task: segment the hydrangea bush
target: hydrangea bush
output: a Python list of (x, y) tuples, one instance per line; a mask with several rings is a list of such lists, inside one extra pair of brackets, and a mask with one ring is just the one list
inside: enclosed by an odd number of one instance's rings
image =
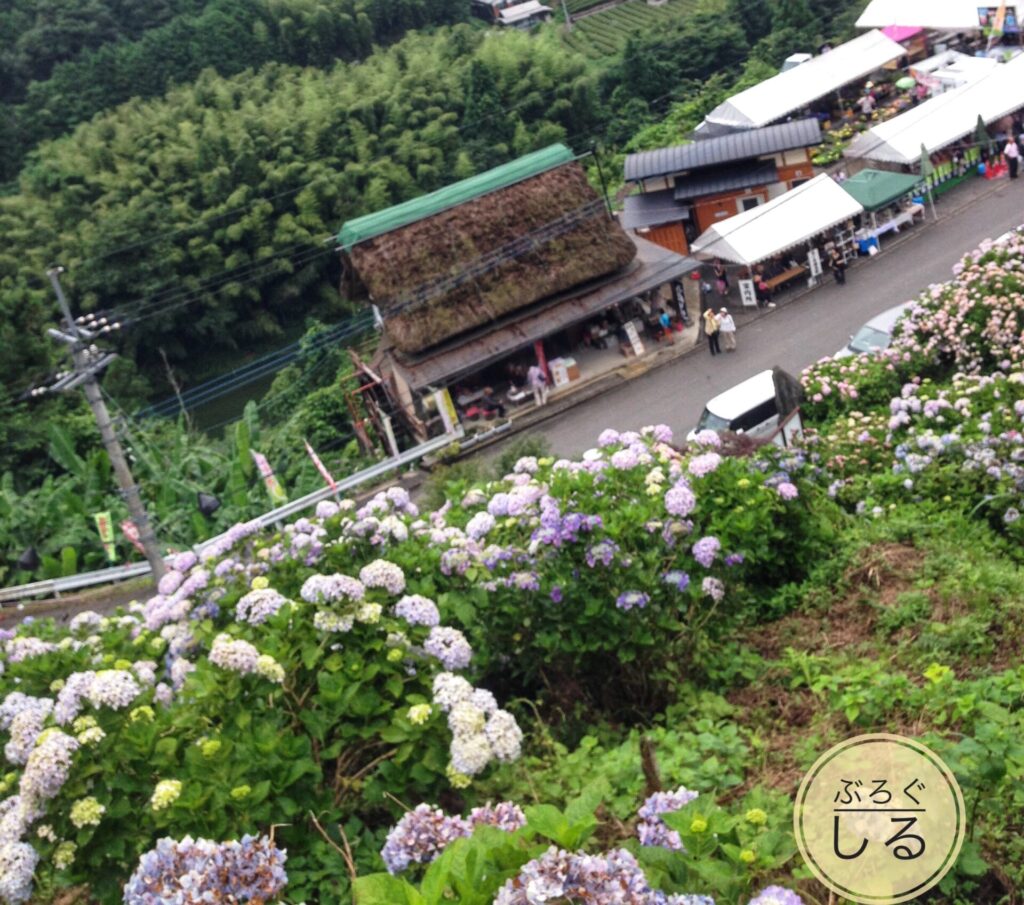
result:
[(732, 815), (688, 789), (654, 793), (643, 802), (636, 819), (636, 837), (599, 852), (589, 844), (598, 825), (591, 808), (601, 797), (601, 783), (596, 782), (562, 812), (548, 804), (520, 808), (509, 801), (474, 809), (465, 819), (424, 803), (404, 815), (390, 832), (381, 855), (389, 872), (359, 878), (355, 888), (360, 905), (388, 905), (398, 902), (438, 905), (455, 900), (463, 905), (527, 905), (573, 903), (636, 905), (708, 905), (749, 901), (758, 905), (800, 905), (802, 899), (792, 890), (769, 885), (751, 899), (751, 892), (796, 853), (787, 824), (776, 828), (766, 812), (757, 807)]
[(310, 829), (310, 811), (325, 823), (355, 820), (355, 830), (389, 820), (395, 798), (420, 797), (465, 784), (491, 766), (518, 758), (522, 735), (514, 717), (461, 673), (471, 666), (474, 653), (459, 629), (443, 624), (435, 602), (422, 593), (425, 583), (386, 558), (388, 543), (364, 544), (361, 523), (376, 511), (394, 539), (407, 537), (418, 514), (404, 492), (396, 488), (357, 511), (353, 504), (322, 503), (315, 518), (301, 519), (274, 536), (258, 537), (252, 525), (239, 526), (216, 549), (174, 557), (155, 597), (112, 618), (80, 613), (66, 629), (32, 619), (0, 637), (0, 736), (6, 765), (0, 775), (0, 898), (10, 905), (27, 900), (35, 879), (49, 886), (87, 882), (100, 900), (116, 901), (138, 855), (162, 836), (232, 839), (258, 827), (282, 824), (278, 836), (291, 851), (292, 892), (316, 889), (322, 902), (347, 881), (321, 878), (334, 853)]
[[(431, 517), (430, 536), (439, 606), (465, 631), (486, 668), (528, 692), (566, 680), (577, 688), (609, 688), (610, 679), (642, 675), (644, 683), (668, 663), (683, 665), (695, 650), (703, 629), (730, 618), (752, 603), (751, 578), (763, 589), (802, 574), (822, 538), (821, 526), (810, 527), (812, 515), (802, 456), (767, 451), (755, 458), (730, 458), (719, 453), (717, 436), (707, 432), (683, 452), (671, 445), (671, 432), (663, 425), (637, 433), (606, 431), (580, 461), (522, 458), (508, 476), (448, 503)], [(411, 567), (397, 550), (396, 559)]]

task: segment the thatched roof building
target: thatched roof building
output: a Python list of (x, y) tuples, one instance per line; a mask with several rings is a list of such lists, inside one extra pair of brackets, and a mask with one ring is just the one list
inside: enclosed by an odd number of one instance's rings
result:
[(387, 340), (403, 353), (418, 353), (539, 301), (624, 269), (635, 257), (637, 249), (608, 211), (567, 148), (555, 145), (405, 204), (345, 223), (337, 238), (352, 270), (384, 318)]

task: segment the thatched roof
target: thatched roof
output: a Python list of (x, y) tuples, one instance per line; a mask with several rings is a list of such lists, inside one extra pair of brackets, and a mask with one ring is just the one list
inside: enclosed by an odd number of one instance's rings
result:
[(437, 214), (355, 244), (348, 252), (356, 273), (383, 314), (389, 339), (404, 352), (416, 352), (525, 306), (623, 268), (634, 258), (637, 250), (590, 186), (579, 164), (571, 162), (465, 202)]

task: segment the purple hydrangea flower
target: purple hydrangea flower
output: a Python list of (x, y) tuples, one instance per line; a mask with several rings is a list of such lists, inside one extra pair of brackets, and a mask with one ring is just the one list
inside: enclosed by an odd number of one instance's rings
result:
[(642, 845), (662, 847), (681, 852), (684, 847), (678, 832), (669, 828), (661, 818), (662, 814), (678, 811), (697, 798), (699, 793), (681, 787), (671, 792), (657, 792), (649, 796), (638, 811), (639, 821), (637, 827), (637, 835)]
[(469, 822), (472, 826), (487, 825), (496, 827), (507, 832), (514, 832), (526, 825), (526, 817), (523, 811), (515, 804), (505, 800), (492, 807), (489, 802), (486, 806), (473, 808), (469, 816)]
[(681, 570), (671, 570), (663, 574), (662, 582), (680, 591), (685, 591), (689, 585), (690, 581), (688, 574)]
[(236, 606), (236, 619), (256, 626), (262, 624), (278, 612), (278, 610), (288, 602), (287, 598), (272, 588), (251, 590), (239, 600)]
[(603, 539), (590, 546), (587, 550), (585, 556), (586, 564), (593, 569), (599, 561), (603, 566), (610, 566), (619, 551), (619, 546), (613, 541), (609, 539)]
[(630, 590), (619, 595), (616, 601), (616, 607), (624, 611), (628, 611), (634, 608), (643, 608), (650, 602), (650, 596), (643, 592), (635, 590)]
[(684, 518), (692, 512), (696, 505), (696, 497), (686, 481), (680, 481), (666, 492), (664, 496), (664, 502), (666, 509), (669, 514), (677, 517)]
[(552, 589), (550, 593), (550, 597), (552, 601), (557, 604), (561, 603), (563, 600), (563, 592), (560, 586), (555, 585)]
[(458, 817), (450, 817), (442, 811), (427, 804), (420, 804), (413, 811), (407, 812), (388, 834), (381, 855), (388, 872), (394, 875), (403, 872), (412, 864), (422, 864), (432, 862), (455, 839), (470, 835), (472, 829), (468, 821)]
[(436, 604), (430, 599), (420, 595), (406, 595), (400, 599), (394, 608), (395, 615), (412, 625), (421, 625), (429, 627), (439, 626), (440, 615)]
[(748, 905), (804, 905), (802, 898), (796, 893), (791, 890), (775, 885), (771, 885), (760, 891), (758, 895), (751, 899)]
[(453, 670), (462, 669), (468, 666), (472, 658), (472, 649), (462, 632), (453, 628), (441, 626), (434, 626), (423, 646), (426, 652), (440, 661), (444, 666), (446, 670)]
[(705, 536), (693, 544), (692, 549), (693, 556), (699, 564), (706, 568), (710, 568), (721, 548), (721, 544), (717, 537), (711, 536)]
[(719, 579), (709, 576), (703, 579), (702, 586), (702, 590), (705, 595), (711, 597), (714, 602), (717, 603), (724, 599), (725, 591), (725, 586)]
[(799, 492), (796, 486), (790, 482), (786, 481), (779, 483), (776, 489), (776, 491), (783, 500), (790, 501), (798, 498)]
[(179, 841), (168, 838), (160, 839), (154, 848), (142, 855), (137, 867), (124, 888), (124, 905), (156, 905), (167, 902), (214, 902), (261, 903), (275, 900), (287, 885), (287, 877), (284, 867), (286, 852), (275, 847), (268, 838), (245, 835), (242, 840), (219, 843), (187, 837)]
[(715, 471), (720, 465), (722, 461), (722, 457), (717, 453), (713, 452), (709, 452), (694, 457), (689, 461), (688, 468), (690, 474), (696, 477), (703, 477)]

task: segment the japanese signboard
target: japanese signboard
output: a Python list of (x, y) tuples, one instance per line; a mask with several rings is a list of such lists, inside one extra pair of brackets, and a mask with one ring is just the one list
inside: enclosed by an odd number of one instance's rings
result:
[(280, 504), (287, 502), (287, 496), (269, 463), (266, 457), (262, 454), (254, 450), (250, 450), (254, 460), (267, 488), (270, 497), (273, 502)]
[(823, 884), (841, 896), (855, 902), (887, 905), (913, 900), (938, 883), (955, 862), (965, 836), (965, 814), (963, 796), (951, 771), (931, 750), (914, 740), (890, 734), (859, 735), (834, 747), (819, 758), (801, 783), (794, 810), (794, 834), (807, 866)]
[(107, 557), (108, 561), (113, 562), (117, 560), (114, 531), (111, 513), (108, 511), (102, 511), (94, 514), (95, 523)]
[(744, 307), (757, 307), (757, 299), (754, 281), (750, 279), (740, 279), (738, 283), (741, 301)]

